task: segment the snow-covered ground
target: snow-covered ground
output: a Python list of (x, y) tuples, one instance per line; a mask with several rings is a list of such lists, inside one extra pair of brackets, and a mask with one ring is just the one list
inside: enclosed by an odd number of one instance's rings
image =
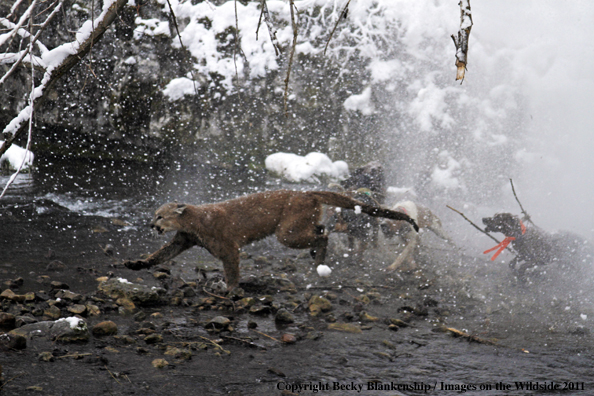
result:
[[(7, 163), (9, 168), (16, 171), (23, 162), (23, 169), (27, 169), (33, 164), (34, 158), (34, 154), (30, 151), (18, 146), (13, 144), (6, 152), (5, 154), (0, 157), (0, 167)], [(0, 140), (0, 147), (5, 141)]]

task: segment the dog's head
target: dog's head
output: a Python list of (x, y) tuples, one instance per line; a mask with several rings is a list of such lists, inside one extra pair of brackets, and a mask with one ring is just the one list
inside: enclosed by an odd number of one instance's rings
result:
[(160, 234), (162, 234), (171, 231), (178, 231), (181, 227), (179, 221), (180, 216), (181, 216), (186, 208), (186, 204), (168, 203), (160, 207), (156, 212), (149, 226)]
[(522, 235), (522, 223), (519, 217), (515, 215), (508, 213), (498, 213), (492, 217), (488, 217), (481, 219), (486, 226), (485, 231), (488, 232), (498, 232), (502, 233), (507, 236), (517, 236)]

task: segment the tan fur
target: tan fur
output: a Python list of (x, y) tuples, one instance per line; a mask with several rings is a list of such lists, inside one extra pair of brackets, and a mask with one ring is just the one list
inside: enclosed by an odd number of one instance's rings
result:
[(128, 261), (124, 263), (128, 268), (135, 269), (147, 268), (169, 260), (193, 246), (204, 247), (214, 256), (222, 261), (228, 289), (234, 289), (239, 284), (239, 251), (242, 246), (274, 234), (283, 245), (297, 249), (311, 249), (317, 265), (323, 264), (325, 258), (328, 239), (320, 222), (323, 204), (353, 209), (357, 206), (368, 215), (406, 221), (418, 230), (416, 223), (408, 215), (387, 209), (373, 207), (346, 196), (332, 192), (306, 192), (279, 190), (248, 195), (219, 203), (196, 206), (173, 203), (165, 204), (156, 211), (151, 226), (159, 232), (177, 231), (173, 240), (144, 260)]
[[(391, 265), (386, 270), (393, 271), (399, 268), (405, 263), (409, 264), (401, 268), (403, 270), (411, 270), (416, 268), (414, 257), (418, 250), (420, 241), (420, 236), (415, 231), (414, 234), (408, 224), (400, 221), (386, 220), (380, 225), (386, 237), (401, 236), (405, 242), (405, 248)], [(405, 212), (411, 216), (417, 223), (421, 229), (428, 229), (444, 240), (453, 245), (453, 243), (447, 233), (443, 230), (440, 219), (427, 208), (411, 201), (407, 201), (402, 203), (396, 203), (392, 208), (392, 210)], [(411, 209), (413, 213), (410, 213)]]

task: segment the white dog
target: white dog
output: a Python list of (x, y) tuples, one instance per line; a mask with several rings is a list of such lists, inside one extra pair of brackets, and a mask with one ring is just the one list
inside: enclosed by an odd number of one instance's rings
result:
[[(409, 224), (403, 221), (397, 221), (387, 220), (382, 222), (381, 227), (383, 233), (386, 238), (392, 238), (399, 235), (405, 242), (405, 248), (394, 262), (386, 270), (393, 271), (399, 268), (406, 262), (409, 270), (416, 268), (414, 257), (418, 251), (420, 240), (419, 234), (415, 232)], [(397, 211), (407, 214), (417, 223), (420, 229), (428, 229), (449, 243), (453, 244), (452, 240), (444, 230), (441, 223), (440, 219), (427, 208), (412, 201), (402, 201), (395, 204), (391, 209)]]

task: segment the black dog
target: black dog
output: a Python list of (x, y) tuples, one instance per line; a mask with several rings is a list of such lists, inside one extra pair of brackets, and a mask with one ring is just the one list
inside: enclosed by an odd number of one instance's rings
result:
[(384, 203), (386, 192), (386, 185), (384, 171), (383, 167), (379, 161), (372, 161), (361, 167), (357, 168), (351, 173), (350, 177), (339, 183), (345, 191), (354, 191), (362, 188), (366, 188), (370, 190), (375, 200), (380, 204)]
[(569, 233), (549, 234), (535, 227), (526, 227), (518, 216), (507, 213), (500, 213), (491, 217), (483, 218), (482, 222), (486, 225), (485, 232), (502, 232), (506, 237), (503, 242), (495, 247), (484, 252), (488, 253), (497, 249), (492, 260), (511, 243), (517, 254), (508, 265), (514, 270), (517, 264), (521, 264), (518, 269), (518, 275), (522, 280), (525, 276), (526, 269), (549, 264), (553, 262), (557, 262), (563, 265), (573, 266), (584, 257), (588, 248), (587, 243), (584, 239), (576, 235)]

